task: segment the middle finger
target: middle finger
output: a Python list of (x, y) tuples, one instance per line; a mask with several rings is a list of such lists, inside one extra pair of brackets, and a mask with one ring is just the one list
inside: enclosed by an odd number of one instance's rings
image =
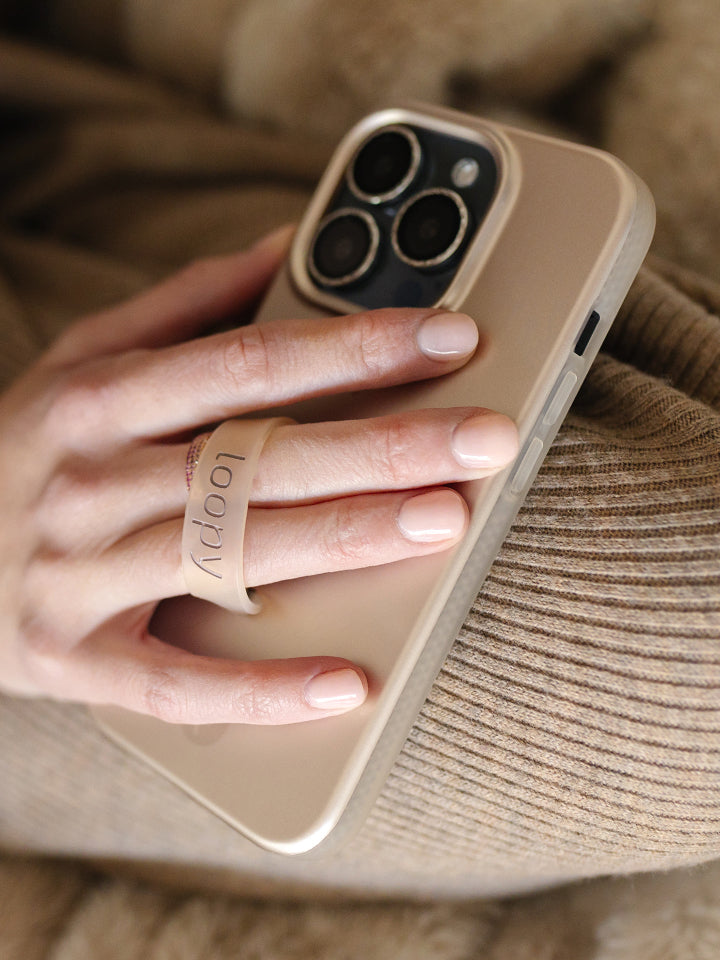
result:
[(356, 421), (340, 421), (279, 427), (270, 434), (259, 461), (251, 492), (251, 505), (276, 505), (289, 502), (307, 503), (349, 494), (418, 488), (482, 477), (506, 465), (517, 452), (517, 430), (509, 418), (481, 407), (421, 410)]
[[(422, 410), (362, 420), (280, 426), (271, 433), (263, 449), (251, 489), (251, 506), (309, 503), (354, 494), (425, 487), (482, 477), (506, 465), (517, 452), (516, 427), (508, 418), (480, 407)], [(79, 541), (106, 545), (142, 528), (182, 515), (187, 499), (185, 472), (188, 445), (142, 445), (131, 452), (116, 456), (103, 466), (75, 458), (65, 463), (43, 497), (46, 541), (58, 549), (75, 549)], [(102, 528), (97, 527), (96, 516), (103, 516)]]
[[(432, 490), (352, 496), (310, 505), (249, 510), (243, 553), (244, 581), (248, 587), (327, 572), (378, 565), (443, 550), (459, 540), (467, 526), (468, 508), (460, 495), (452, 489), (440, 487)], [(145, 529), (121, 540), (98, 557), (77, 556), (59, 564), (52, 555), (35, 561), (30, 593), (34, 599), (26, 614), (35, 629), (54, 630), (59, 638), (83, 637), (120, 612), (187, 592), (182, 566), (181, 551), (182, 521), (178, 518)], [(64, 597), (73, 594), (73, 604), (68, 611)], [(80, 594), (72, 585), (78, 583), (84, 584)], [(61, 639), (56, 644), (62, 647), (69, 642)]]

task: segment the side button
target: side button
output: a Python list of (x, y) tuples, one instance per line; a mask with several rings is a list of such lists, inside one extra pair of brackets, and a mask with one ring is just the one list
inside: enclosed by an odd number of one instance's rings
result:
[(547, 409), (542, 422), (544, 426), (549, 426), (555, 423), (559, 416), (567, 400), (573, 391), (578, 381), (578, 376), (573, 372), (569, 370), (565, 375), (556, 390)]
[(543, 452), (543, 443), (539, 438), (535, 437), (530, 443), (519, 465), (511, 482), (510, 489), (510, 494), (515, 495), (520, 494), (524, 489)]

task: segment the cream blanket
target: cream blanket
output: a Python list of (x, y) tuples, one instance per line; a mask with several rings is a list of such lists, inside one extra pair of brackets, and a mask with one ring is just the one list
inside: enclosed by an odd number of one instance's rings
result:
[[(297, 218), (334, 137), (364, 109), (406, 95), (469, 106), (594, 139), (628, 159), (653, 187), (661, 214), (656, 253), (718, 279), (720, 217), (714, 180), (720, 146), (716, 96), (720, 57), (720, 16), (714, 3), (639, 0), (445, 3), (224, 0), (59, 0), (21, 5), (5, 1), (0, 12), (15, 31), (0, 47), (3, 136), (0, 234), (1, 376), (7, 382), (71, 316), (129, 294), (193, 257), (239, 247), (270, 226)], [(720, 576), (720, 293), (714, 282), (657, 259), (642, 274), (473, 611), (365, 831), (333, 871), (305, 866), (306, 877), (325, 891), (471, 896), (489, 885), (664, 868), (707, 861), (720, 855), (720, 681), (718, 587)], [(6, 859), (2, 866), (1, 957), (144, 957), (257, 955), (263, 957), (563, 958), (605, 960), (719, 955), (718, 869), (713, 866), (633, 880), (598, 881), (515, 903), (454, 907), (391, 906), (261, 907), (208, 895), (186, 897), (120, 880), (99, 880), (81, 867)], [(118, 760), (70, 709), (1, 702), (3, 733), (2, 842), (14, 850), (186, 862), (201, 843), (210, 872), (187, 881), (231, 884), (225, 871), (243, 860), (230, 841), (208, 825), (187, 843), (181, 827), (193, 813), (130, 763), (116, 784), (107, 773)], [(93, 765), (106, 782), (113, 823), (73, 819), (79, 780)], [(249, 891), (296, 890), (304, 871), (264, 864)], [(164, 803), (168, 835), (153, 827), (153, 804)], [(139, 825), (122, 819), (133, 803)]]

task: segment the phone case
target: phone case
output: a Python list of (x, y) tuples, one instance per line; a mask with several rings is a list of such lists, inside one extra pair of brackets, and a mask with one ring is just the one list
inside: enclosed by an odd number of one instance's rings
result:
[(645, 185), (617, 159), (601, 151), (435, 108), (404, 107), (375, 113), (356, 126), (340, 145), (297, 233), (291, 255), (271, 288), (255, 322), (286, 316), (315, 317), (358, 309), (331, 290), (316, 294), (304, 268), (306, 247), (345, 167), (366, 138), (384, 125), (400, 124), (475, 140), (490, 150), (500, 168), (493, 205), (458, 269), (458, 281), (439, 304), (471, 315), (489, 342), (487, 348), (458, 372), (435, 380), (382, 391), (348, 394), (283, 408), (282, 413), (305, 420), (358, 418), (418, 407), (484, 406), (506, 413), (518, 423), (522, 448), (515, 464), (492, 478), (458, 485), (471, 507), (471, 527), (462, 543), (450, 551), (363, 570), (320, 575), (261, 588), (262, 612), (255, 616), (235, 615), (190, 597), (164, 602), (153, 623), (158, 635), (187, 649), (212, 655), (257, 659), (325, 654), (346, 657), (365, 668), (371, 685), (367, 703), (346, 715), (279, 727), (240, 725), (177, 726), (114, 707), (96, 708), (95, 716), (110, 735), (141, 756), (256, 843), (276, 853), (316, 855), (330, 852), (360, 825), (382, 785), (547, 451), (648, 249), (654, 226), (654, 205)]

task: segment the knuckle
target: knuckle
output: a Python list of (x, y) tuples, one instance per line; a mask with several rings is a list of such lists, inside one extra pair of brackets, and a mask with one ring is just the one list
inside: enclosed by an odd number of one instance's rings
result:
[(158, 665), (154, 665), (147, 668), (137, 682), (140, 688), (138, 698), (133, 697), (131, 702), (138, 702), (142, 712), (169, 723), (182, 723), (191, 722), (191, 707), (184, 686), (176, 675), (171, 671)]
[(258, 326), (252, 325), (242, 329), (238, 334), (230, 337), (225, 341), (221, 354), (221, 372), (223, 380), (234, 394), (240, 389), (252, 383), (253, 388), (271, 386), (273, 374), (270, 359), (270, 346), (264, 331)]
[(375, 473), (388, 483), (395, 487), (416, 483), (418, 474), (418, 466), (409, 453), (409, 447), (412, 443), (411, 431), (407, 424), (399, 419), (392, 418), (383, 423), (379, 438), (372, 446), (370, 456)]
[(45, 423), (47, 441), (56, 446), (59, 438), (74, 445), (82, 444), (96, 433), (98, 425), (107, 424), (111, 407), (111, 381), (102, 365), (92, 365), (64, 373), (55, 385)]
[(382, 310), (358, 315), (352, 329), (355, 337), (354, 347), (356, 356), (364, 371), (368, 380), (372, 382), (384, 373), (388, 364), (388, 349), (387, 326), (383, 319)]
[(244, 722), (259, 724), (270, 724), (276, 721), (281, 711), (276, 689), (274, 684), (269, 681), (258, 678), (254, 678), (242, 691), (235, 696), (232, 706), (233, 716), (242, 717)]
[(372, 543), (353, 498), (336, 502), (324, 539), (324, 552), (339, 569), (361, 565), (372, 551)]
[(95, 512), (92, 508), (102, 497), (106, 480), (101, 474), (90, 469), (81, 462), (77, 461), (59, 468), (46, 484), (35, 505), (35, 525), (41, 537), (58, 546), (71, 546), (67, 541), (67, 534), (72, 531), (73, 537), (81, 538), (87, 530), (88, 524), (95, 525)]

